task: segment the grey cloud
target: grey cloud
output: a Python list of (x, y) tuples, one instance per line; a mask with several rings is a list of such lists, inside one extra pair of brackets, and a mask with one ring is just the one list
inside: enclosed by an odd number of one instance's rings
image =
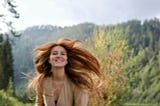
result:
[(68, 0), (67, 4), (66, 4), (70, 9), (71, 12), (72, 10), (72, 17), (77, 19), (96, 22), (99, 23), (112, 23), (120, 21), (123, 21), (131, 19), (140, 19), (151, 18), (156, 17), (159, 13), (160, 15), (160, 0)]

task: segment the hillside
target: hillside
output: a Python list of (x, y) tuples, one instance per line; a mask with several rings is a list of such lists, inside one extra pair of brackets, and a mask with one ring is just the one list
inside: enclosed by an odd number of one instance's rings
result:
[(91, 23), (84, 23), (69, 27), (64, 27), (64, 28), (56, 26), (46, 25), (36, 26), (30, 27), (20, 32), (22, 36), (15, 38), (14, 39), (13, 51), (14, 65), (15, 73), (14, 71), (15, 78), (14, 80), (16, 88), (16, 94), (19, 95), (23, 95), (24, 90), (25, 86), (23, 85), (27, 84), (25, 82), (26, 80), (22, 74), (22, 72), (28, 73), (29, 72), (33, 72), (33, 65), (32, 58), (31, 54), (30, 54), (34, 47), (41, 44), (52, 41), (56, 41), (57, 39), (66, 37), (69, 38), (82, 40), (86, 39), (90, 36), (92, 35), (95, 25)]

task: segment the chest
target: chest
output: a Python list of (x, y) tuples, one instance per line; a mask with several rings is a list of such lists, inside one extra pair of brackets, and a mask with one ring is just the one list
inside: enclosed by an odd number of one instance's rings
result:
[(52, 95), (53, 95), (56, 101), (57, 101), (64, 86), (64, 82), (62, 81), (52, 81), (52, 85), (51, 85), (53, 92), (52, 90)]
[[(43, 98), (47, 105), (47, 103), (51, 104), (50, 103), (52, 104), (54, 101), (57, 101), (58, 104), (71, 104), (73, 103), (73, 88), (71, 84), (67, 81), (61, 82), (59, 82), (53, 81), (49, 79), (47, 80), (43, 83)], [(63, 106), (65, 105), (60, 105)], [(49, 105), (51, 106), (53, 105)], [(70, 106), (72, 105), (68, 105)]]

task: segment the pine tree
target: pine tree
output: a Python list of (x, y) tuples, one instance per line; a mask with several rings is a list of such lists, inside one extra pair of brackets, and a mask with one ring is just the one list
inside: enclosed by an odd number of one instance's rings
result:
[(6, 89), (8, 87), (9, 83), (9, 79), (11, 78), (12, 83), (14, 80), (14, 75), (13, 66), (13, 62), (12, 51), (10, 41), (8, 36), (6, 33), (6, 40), (3, 41), (1, 45), (1, 60), (0, 67), (1, 71), (0, 69), (2, 79), (0, 80), (1, 86), (0, 86), (1, 88), (0, 89)]

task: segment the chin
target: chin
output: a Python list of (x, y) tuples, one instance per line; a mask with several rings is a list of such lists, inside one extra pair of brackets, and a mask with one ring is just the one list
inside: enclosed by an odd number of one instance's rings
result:
[(65, 65), (54, 65), (54, 67), (65, 67)]

